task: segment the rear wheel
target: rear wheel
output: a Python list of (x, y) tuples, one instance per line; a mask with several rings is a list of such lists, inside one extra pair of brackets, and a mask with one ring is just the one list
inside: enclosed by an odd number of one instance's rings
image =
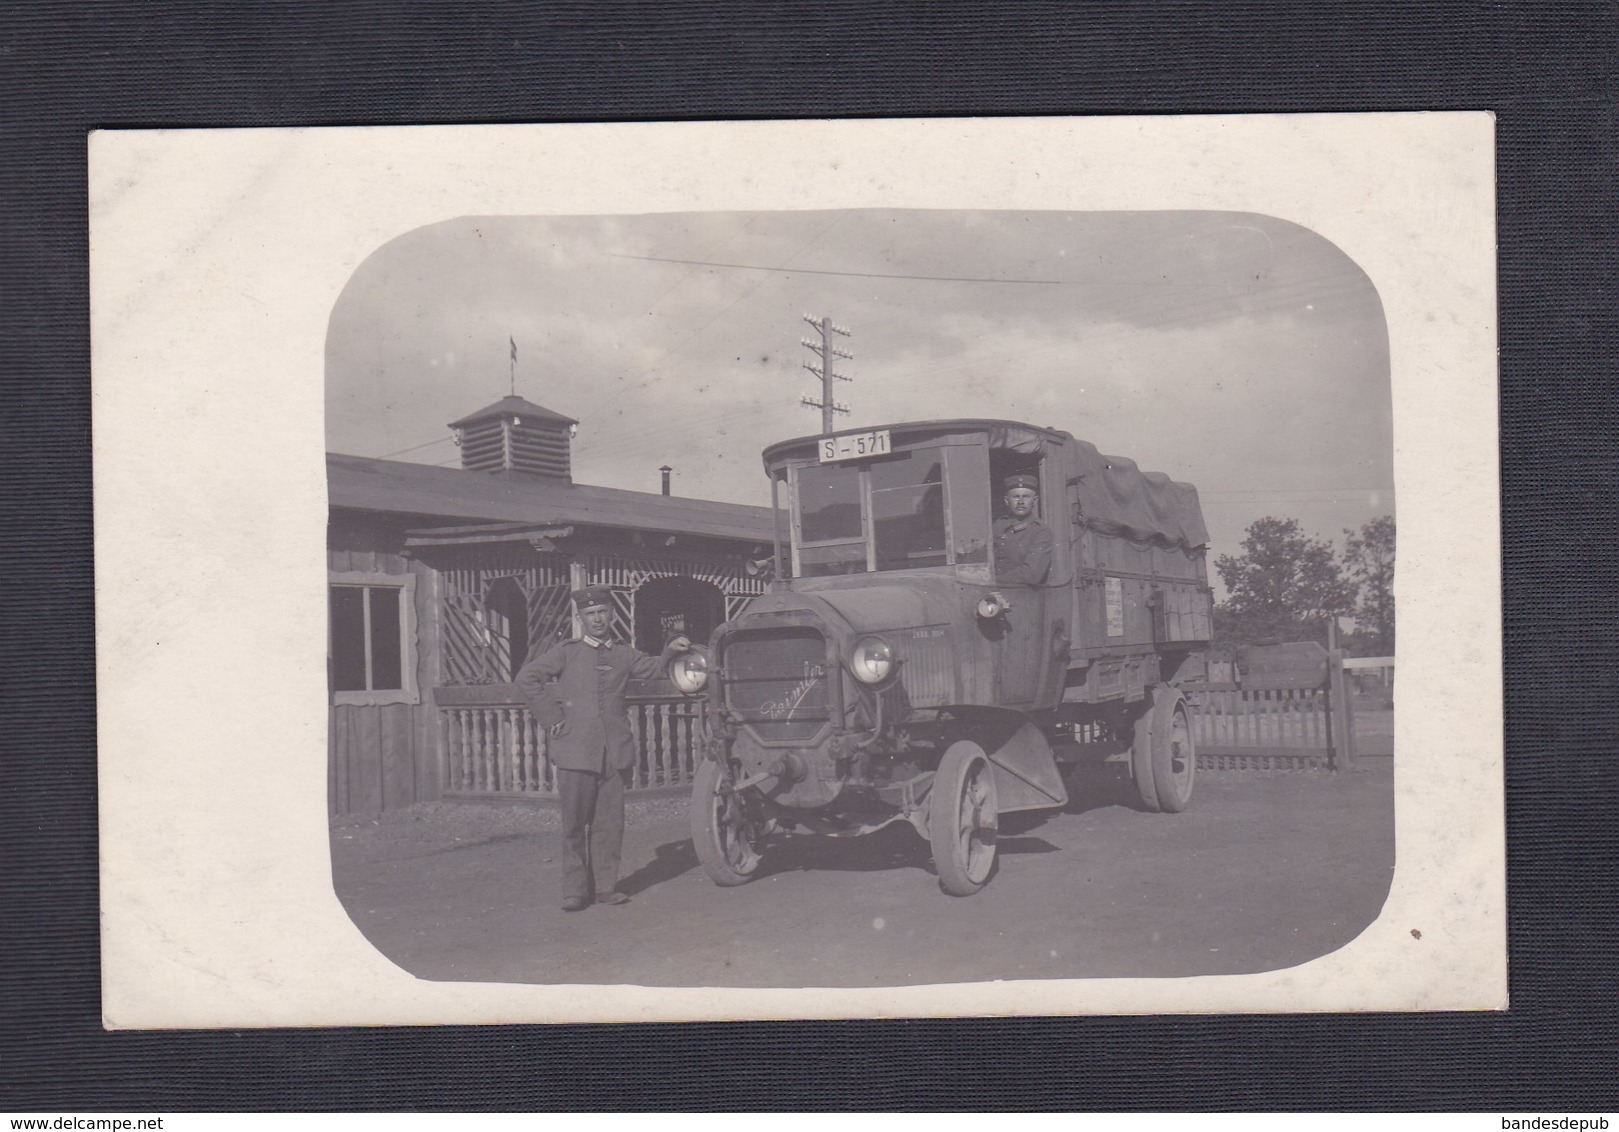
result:
[(699, 860), (708, 876), (716, 885), (728, 887), (746, 883), (758, 868), (761, 858), (755, 846), (755, 831), (744, 798), (730, 790), (720, 764), (705, 758), (696, 769), (690, 812), (692, 839)]
[(929, 831), (932, 853), (942, 889), (953, 896), (976, 894), (987, 882), (995, 864), (998, 818), (993, 770), (981, 747), (965, 739), (952, 744), (944, 754), (930, 790)]
[(1166, 689), (1167, 694), (1155, 701), (1153, 712), (1153, 774), (1159, 806), (1163, 812), (1177, 813), (1186, 809), (1191, 801), (1196, 774), (1196, 754), (1188, 706), (1180, 692)]
[(1181, 812), (1189, 806), (1195, 784), (1196, 756), (1189, 711), (1181, 692), (1162, 683), (1153, 690), (1151, 706), (1136, 719), (1130, 758), (1132, 779), (1144, 808), (1151, 812)]
[(1160, 809), (1153, 767), (1153, 709), (1149, 707), (1134, 720), (1130, 759), (1131, 778), (1143, 808), (1156, 814)]

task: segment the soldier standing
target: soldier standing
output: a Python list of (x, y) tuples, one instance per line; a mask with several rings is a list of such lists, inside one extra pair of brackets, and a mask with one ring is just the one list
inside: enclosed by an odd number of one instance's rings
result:
[(1016, 474), (1003, 481), (1004, 501), (1008, 514), (996, 520), (993, 527), (995, 550), (996, 580), (1001, 583), (1035, 585), (1043, 583), (1049, 570), (1053, 545), (1051, 532), (1034, 514), (1039, 498), (1037, 477), (1031, 474)]
[(563, 910), (578, 912), (593, 902), (618, 906), (630, 898), (616, 890), (624, 825), (624, 792), (637, 757), (628, 722), (624, 691), (629, 680), (660, 676), (674, 656), (691, 649), (685, 636), (674, 637), (657, 658), (611, 638), (611, 595), (607, 587), (593, 586), (572, 593), (583, 631), (582, 637), (560, 643), (524, 666), (515, 678), (538, 722), (549, 731), (548, 747), (560, 794), (563, 837)]

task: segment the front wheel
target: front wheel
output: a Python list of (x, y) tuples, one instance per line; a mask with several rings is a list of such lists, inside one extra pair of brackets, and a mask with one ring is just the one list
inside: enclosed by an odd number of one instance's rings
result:
[(952, 744), (944, 754), (930, 790), (929, 831), (932, 853), (942, 889), (951, 896), (973, 895), (986, 884), (995, 864), (998, 817), (993, 770), (983, 750), (977, 744), (964, 740)]
[(696, 768), (690, 811), (691, 833), (696, 854), (706, 873), (716, 885), (730, 887), (746, 883), (758, 868), (761, 859), (754, 843), (754, 830), (743, 799), (729, 788), (720, 764), (704, 758)]

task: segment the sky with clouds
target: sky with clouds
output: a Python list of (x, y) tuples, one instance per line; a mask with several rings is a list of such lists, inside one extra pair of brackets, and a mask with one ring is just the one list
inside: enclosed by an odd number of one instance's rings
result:
[(815, 336), (802, 315), (826, 315), (851, 330), (836, 396), (851, 407), (838, 428), (941, 417), (990, 416), (1058, 427), (1200, 489), (1215, 554), (1235, 552), (1249, 522), (1264, 515), (1297, 518), (1307, 532), (1342, 543), (1341, 531), (1393, 511), (1389, 352), (1382, 308), (1372, 281), (1332, 243), (1275, 217), (1219, 212), (1061, 213), (854, 210), (571, 217), (467, 217), (408, 232), (378, 249), (356, 271), (331, 313), (326, 355), (328, 448), (338, 452), (455, 466), (459, 459), (446, 424), (510, 392), (510, 340), (517, 342), (516, 393), (581, 422), (573, 453), (575, 481), (657, 492), (660, 464), (672, 465), (676, 494), (766, 505), (769, 501), (758, 453), (770, 442), (819, 432), (820, 414), (799, 402), (821, 392), (800, 339)]

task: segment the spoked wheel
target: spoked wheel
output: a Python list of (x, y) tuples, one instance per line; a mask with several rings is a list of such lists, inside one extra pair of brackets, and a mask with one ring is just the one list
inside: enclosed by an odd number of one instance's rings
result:
[(759, 866), (761, 859), (756, 846), (756, 829), (743, 799), (728, 789), (720, 763), (704, 758), (695, 772), (690, 815), (693, 842), (697, 855), (707, 874), (716, 885), (729, 887), (747, 883)]
[(981, 747), (965, 739), (952, 744), (944, 754), (930, 790), (929, 831), (932, 853), (942, 889), (953, 896), (973, 895), (987, 883), (995, 863), (998, 816), (993, 770)]
[(1181, 812), (1189, 806), (1195, 781), (1196, 756), (1188, 706), (1179, 690), (1160, 684), (1153, 692), (1151, 707), (1136, 720), (1131, 751), (1131, 774), (1144, 808), (1152, 812)]

